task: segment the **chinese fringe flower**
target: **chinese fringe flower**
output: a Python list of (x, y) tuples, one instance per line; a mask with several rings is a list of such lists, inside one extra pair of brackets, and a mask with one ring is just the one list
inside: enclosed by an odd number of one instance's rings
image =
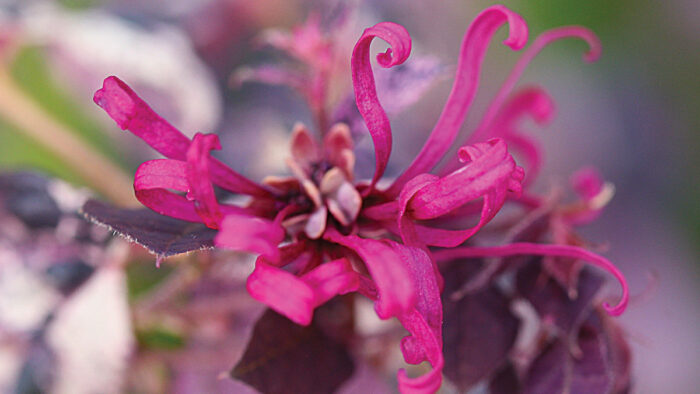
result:
[[(607, 259), (571, 244), (566, 238), (568, 228), (594, 217), (611, 196), (611, 190), (589, 171), (578, 175), (575, 184), (582, 200), (559, 213), (563, 232), (557, 244), (516, 243), (489, 247), (471, 247), (463, 244), (491, 220), (508, 199), (533, 209), (541, 201), (522, 192), (541, 164), (536, 143), (518, 132), (518, 121), (528, 115), (542, 124), (552, 117), (553, 102), (541, 88), (529, 89), (511, 96), (512, 89), (524, 68), (545, 45), (560, 38), (579, 37), (591, 46), (586, 59), (592, 61), (599, 56), (599, 43), (590, 31), (577, 27), (558, 28), (539, 36), (523, 56), (498, 93), (476, 131), (458, 151), (458, 157), (437, 175), (430, 174), (452, 145), (476, 93), (482, 61), (494, 33), (507, 22), (510, 31), (504, 44), (517, 51), (525, 47), (529, 30), (521, 17), (503, 6), (492, 6), (479, 14), (464, 35), (454, 85), (438, 121), (414, 161), (384, 191), (376, 188), (387, 167), (393, 139), (390, 122), (378, 99), (370, 59), (370, 46), (375, 37), (386, 41), (390, 48), (376, 57), (379, 65), (387, 69), (407, 61), (412, 42), (404, 27), (387, 21), (366, 29), (352, 51), (352, 78), (357, 106), (367, 126), (375, 148), (375, 174), (368, 183), (354, 178), (355, 158), (350, 130), (343, 124), (331, 125), (318, 140), (304, 125), (296, 125), (291, 136), (291, 156), (286, 160), (293, 177), (268, 177), (258, 185), (209, 155), (212, 150), (221, 149), (217, 135), (197, 133), (191, 140), (159, 116), (122, 81), (109, 76), (93, 99), (124, 129), (128, 129), (166, 157), (143, 163), (135, 173), (134, 194), (144, 205), (161, 214), (218, 229), (216, 246), (260, 254), (246, 285), (252, 296), (300, 325), (310, 324), (314, 309), (336, 295), (357, 292), (375, 301), (376, 314), (384, 320), (395, 316), (409, 332), (400, 345), (407, 363), (430, 362), (432, 371), (412, 379), (401, 369), (398, 376), (400, 392), (435, 392), (442, 383), (442, 308), (440, 296), (442, 279), (436, 263), (459, 256), (537, 255), (586, 261), (612, 273), (623, 287), (622, 300), (614, 307), (605, 306), (613, 316), (622, 313), (628, 301), (627, 281)], [(244, 207), (218, 201), (213, 186), (252, 198)], [(479, 216), (476, 226), (460, 230), (442, 228), (441, 223), (452, 219)], [(509, 151), (509, 146), (522, 153), (529, 169), (528, 179)]]

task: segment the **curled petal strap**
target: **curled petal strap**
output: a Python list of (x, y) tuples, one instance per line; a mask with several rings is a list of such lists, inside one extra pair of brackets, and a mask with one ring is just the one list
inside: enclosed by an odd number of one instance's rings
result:
[(194, 137), (192, 142), (186, 154), (188, 165), (187, 172), (187, 178), (190, 188), (190, 192), (188, 196), (195, 201), (195, 209), (207, 226), (211, 228), (218, 228), (218, 224), (222, 219), (222, 214), (214, 192), (213, 186), (210, 180), (209, 169), (209, 152), (214, 149), (221, 149), (218, 137), (212, 134), (205, 135), (197, 133)]
[(441, 371), (444, 362), (442, 351), (442, 325), (443, 321), (442, 306), (437, 278), (432, 260), (426, 251), (416, 248), (405, 248), (411, 257), (408, 261), (408, 266), (416, 284), (418, 297), (415, 309), (398, 317), (404, 327), (409, 331), (410, 335), (403, 338), (401, 342), (401, 349), (405, 360), (409, 363), (417, 364), (427, 360), (434, 368), (426, 374), (417, 378), (408, 378), (403, 370), (399, 371), (398, 379), (401, 392), (430, 393), (435, 392), (442, 382)]
[[(188, 179), (188, 174), (190, 167), (188, 163), (183, 161), (167, 159), (158, 159), (142, 163), (136, 171), (134, 178), (134, 190), (136, 198), (144, 205), (160, 214), (183, 220), (202, 223), (203, 219), (196, 207), (200, 202), (176, 193), (181, 192), (189, 193), (191, 189)], [(246, 214), (247, 209), (231, 205), (222, 204), (217, 207), (223, 215), (230, 214)]]
[(431, 174), (421, 174), (409, 181), (402, 190), (399, 197), (399, 209), (397, 217), (397, 223), (403, 243), (407, 245), (418, 245), (419, 240), (420, 238), (416, 232), (414, 221), (405, 213), (408, 207), (408, 203), (419, 190), (426, 186), (435, 183), (440, 179), (436, 176)]
[(184, 161), (165, 159), (146, 161), (140, 165), (136, 171), (134, 178), (134, 190), (136, 198), (145, 206), (161, 214), (183, 220), (195, 222), (200, 222), (201, 218), (195, 209), (194, 202), (171, 191), (188, 192), (189, 188), (187, 177), (188, 164)]
[(386, 52), (378, 55), (377, 60), (382, 67), (387, 68), (395, 66), (404, 62), (410, 54), (411, 46), (411, 40), (407, 31), (400, 25), (389, 22), (382, 22), (364, 31), (354, 48), (351, 61), (353, 85), (358, 109), (366, 124), (373, 140), (375, 151), (376, 166), (371, 185), (367, 192), (371, 190), (384, 173), (391, 152), (392, 140), (392, 134), (389, 120), (377, 97), (376, 87), (370, 61), (370, 44), (375, 37), (379, 37), (389, 43), (390, 47)]
[[(411, 238), (419, 239), (423, 244), (434, 246), (449, 247), (457, 246), (473, 235), (493, 218), (502, 206), (509, 191), (520, 194), (524, 175), (522, 168), (516, 166), (503, 141), (499, 139), (494, 139), (488, 142), (461, 148), (460, 155), (464, 161), (468, 162), (463, 168), (441, 179), (432, 175), (422, 175), (407, 183), (401, 193), (399, 210), (399, 231), (403, 239), (410, 242)], [(480, 219), (474, 227), (464, 230), (447, 230), (415, 224), (409, 219), (431, 219), (440, 217), (479, 197), (483, 197)]]
[(495, 127), (492, 128), (491, 133), (501, 133), (509, 131), (513, 131), (517, 123), (523, 116), (528, 115), (532, 117), (534, 121), (542, 125), (549, 123), (553, 117), (555, 110), (555, 104), (550, 95), (544, 89), (537, 87), (529, 87), (519, 91), (510, 99), (496, 119), (495, 123)]
[(547, 46), (552, 43), (559, 40), (569, 38), (578, 38), (585, 41), (588, 45), (589, 49), (583, 56), (584, 61), (589, 62), (594, 62), (600, 57), (601, 51), (601, 45), (597, 36), (591, 30), (578, 26), (565, 26), (547, 31), (538, 36), (533, 43), (522, 55), (492, 101), (480, 122), (475, 132), (470, 136), (468, 141), (476, 142), (484, 139), (484, 133), (486, 133), (495, 119), (503, 104), (511, 93), (521, 75), (534, 58)]
[(226, 215), (221, 224), (220, 230), (214, 240), (216, 246), (226, 248), (260, 254), (272, 262), (276, 262), (280, 260), (280, 252), (277, 246), (284, 240), (285, 232), (279, 221), (271, 221), (253, 216), (240, 214)]
[(441, 216), (466, 203), (484, 195), (491, 190), (498, 188), (510, 188), (519, 193), (520, 172), (502, 139), (493, 139), (486, 143), (481, 143), (461, 148), (459, 153), (465, 161), (469, 161), (464, 167), (417, 191), (407, 206), (415, 219), (431, 219)]
[(311, 323), (314, 309), (338, 294), (343, 294), (357, 290), (360, 280), (358, 274), (352, 270), (350, 263), (345, 259), (336, 260), (322, 264), (301, 277), (297, 277), (289, 272), (269, 264), (261, 256), (256, 262), (255, 270), (247, 279), (247, 288), (251, 296), (300, 325), (307, 325)]
[[(115, 76), (110, 76), (104, 80), (103, 87), (96, 92), (93, 99), (95, 103), (105, 110), (121, 129), (130, 131), (143, 140), (154, 149), (168, 158), (184, 161), (191, 141), (187, 137), (156, 113), (125, 83)], [(232, 170), (218, 160), (210, 159), (212, 163), (210, 169), (214, 183), (232, 192), (263, 196), (270, 193), (265, 189)]]
[(449, 149), (458, 133), (477, 90), (481, 65), (490, 41), (495, 32), (507, 21), (510, 27), (509, 36), (503, 43), (515, 50), (521, 49), (527, 41), (528, 33), (527, 25), (520, 16), (503, 6), (497, 5), (488, 8), (478, 15), (465, 34), (460, 52), (455, 81), (445, 106), (427, 141), (415, 159), (402, 175), (398, 177), (388, 190), (389, 194), (395, 196), (400, 192), (404, 184), (418, 174), (429, 172), (442, 158)]
[[(442, 351), (442, 342), (439, 332), (434, 330), (428, 323), (423, 315), (416, 310), (412, 311), (399, 318), (403, 326), (411, 333), (410, 337), (405, 337), (402, 341), (402, 351), (407, 362), (412, 362), (409, 358), (411, 353), (410, 346), (420, 347), (424, 356), (424, 360), (428, 360), (434, 369), (419, 377), (413, 378), (409, 378), (403, 369), (399, 371), (398, 375), (399, 389), (401, 393), (436, 393), (442, 384), (442, 371), (444, 364), (444, 359)], [(407, 338), (409, 338), (413, 344), (409, 345)]]
[(416, 303), (416, 294), (414, 281), (408, 267), (408, 261), (411, 257), (404, 246), (392, 241), (381, 241), (370, 239), (365, 239), (352, 235), (345, 236), (333, 229), (328, 229), (324, 235), (325, 240), (342, 245), (356, 252), (365, 263), (378, 290), (378, 297), (375, 307), (378, 316), (383, 319), (387, 319), (393, 316), (398, 316), (414, 307)]
[[(428, 252), (418, 248), (407, 247), (397, 244), (397, 248), (403, 250), (404, 260), (409, 273), (415, 283), (417, 296), (417, 302), (414, 306), (397, 315), (398, 319), (410, 334), (402, 339), (401, 348), (404, 358), (408, 363), (417, 364), (427, 360), (434, 368), (427, 373), (417, 378), (409, 378), (404, 370), (400, 370), (398, 374), (399, 388), (401, 393), (434, 393), (441, 387), (444, 362), (442, 350), (442, 326), (443, 320), (441, 299), (437, 279), (434, 273), (432, 260)], [(360, 275), (358, 291), (376, 302), (381, 296), (381, 292), (377, 291), (375, 283)]]
[(564, 257), (584, 260), (612, 274), (619, 282), (622, 288), (622, 297), (618, 304), (613, 307), (604, 302), (605, 309), (612, 315), (616, 316), (622, 314), (627, 306), (629, 298), (628, 284), (624, 276), (613, 263), (603, 257), (579, 247), (567, 245), (552, 245), (529, 243), (513, 243), (513, 244), (491, 247), (470, 247), (440, 250), (434, 253), (434, 257), (440, 261), (458, 258), (492, 256), (532, 255)]
[(513, 98), (508, 101), (490, 129), (489, 137), (503, 137), (509, 144), (513, 148), (520, 152), (528, 163), (526, 183), (534, 180), (539, 172), (542, 160), (538, 143), (532, 138), (519, 133), (517, 129), (518, 121), (528, 114), (539, 124), (546, 124), (552, 120), (555, 110), (555, 105), (550, 95), (543, 89), (531, 86), (516, 93)]

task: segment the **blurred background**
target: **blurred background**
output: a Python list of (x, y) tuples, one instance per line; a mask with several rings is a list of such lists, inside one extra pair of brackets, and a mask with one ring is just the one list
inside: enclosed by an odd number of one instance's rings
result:
[[(437, 63), (438, 75), (402, 113), (391, 114), (395, 142), (389, 172), (395, 174), (415, 155), (439, 114), (448, 93), (462, 35), (475, 14), (493, 2), (477, 0), (414, 1), (190, 0), (67, 0), (59, 1), (1, 0), (0, 5), (0, 171), (33, 170), (65, 181), (77, 190), (57, 192), (55, 183), (44, 187), (41, 179), (22, 179), (24, 189), (48, 188), (63, 210), (74, 209), (90, 193), (122, 206), (134, 206), (130, 180), (137, 165), (157, 154), (127, 132), (121, 131), (91, 100), (106, 75), (117, 75), (131, 85), (156, 111), (186, 133), (217, 132), (224, 148), (218, 157), (253, 179), (284, 172), (283, 159), (292, 125), (299, 120), (311, 123), (312, 114), (300, 96), (287, 87), (240, 81), (246, 67), (290, 60), (261, 44), (261, 37), (272, 29), (288, 30), (303, 23), (312, 10), (322, 14), (339, 48), (346, 48), (347, 57), (363, 29), (385, 19), (403, 24), (413, 37), (412, 59)], [(562, 0), (502, 1), (523, 16), (530, 27), (530, 39), (555, 26), (582, 24), (597, 33), (603, 45), (602, 59), (590, 65), (580, 60), (586, 44), (572, 40), (557, 42), (536, 58), (519, 83), (545, 86), (557, 104), (557, 116), (547, 128), (528, 124), (545, 148), (544, 169), (535, 186), (542, 191), (568, 181), (568, 176), (579, 168), (594, 164), (616, 187), (616, 195), (599, 220), (582, 230), (587, 239), (605, 246), (606, 254), (628, 276), (633, 296), (629, 310), (620, 318), (633, 348), (635, 393), (691, 393), (700, 385), (700, 333), (700, 155), (700, 26), (700, 3), (691, 0), (647, 1)], [(13, 348), (13, 334), (34, 332), (50, 318), (70, 319), (65, 314), (48, 315), (62, 299), (34, 282), (33, 273), (7, 261), (23, 261), (29, 257), (5, 229), (0, 236), (0, 392), (14, 386), (18, 375), (41, 376), (41, 367), (27, 369), (26, 359), (50, 360), (40, 344), (72, 333), (69, 325)], [(133, 338), (129, 306), (148, 285), (133, 278), (142, 277), (157, 280), (147, 255), (142, 255), (145, 267), (124, 277), (102, 270), (100, 309), (113, 308), (93, 330), (112, 329), (90, 340), (113, 339), (100, 353), (111, 352), (104, 368), (113, 368), (117, 380), (130, 346), (178, 346), (177, 331), (138, 327)], [(463, 131), (469, 134), (518, 57), (495, 39), (488, 52), (477, 98)], [(58, 251), (90, 256), (83, 264), (90, 270), (94, 261), (118, 260), (123, 251), (101, 248), (99, 230), (90, 229), (90, 239), (67, 251), (54, 245), (37, 259), (52, 260)], [(350, 93), (349, 63), (342, 63), (335, 94), (339, 103)], [(365, 160), (372, 169), (371, 143), (360, 140), (360, 171)], [(352, 12), (339, 28), (333, 25), (340, 2)], [(232, 329), (211, 321), (203, 336)], [(197, 387), (195, 377), (182, 373), (183, 387)], [(150, 359), (140, 362), (157, 371), (157, 362)], [(5, 193), (17, 184), (0, 181)], [(83, 369), (78, 357), (73, 370), (67, 376)]]

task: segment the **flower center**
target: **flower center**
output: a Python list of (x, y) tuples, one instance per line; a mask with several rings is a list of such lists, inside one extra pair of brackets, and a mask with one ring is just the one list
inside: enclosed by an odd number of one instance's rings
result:
[(283, 223), (288, 233), (293, 234), (303, 231), (310, 239), (319, 239), (324, 232), (331, 218), (342, 228), (354, 224), (362, 205), (362, 198), (352, 182), (355, 158), (352, 149), (352, 140), (346, 125), (340, 124), (333, 126), (325, 137), (321, 148), (305, 127), (297, 124), (292, 134), (291, 152), (292, 156), (285, 161), (294, 178), (268, 178), (263, 182), (279, 190), (285, 190), (288, 203), (310, 208), (288, 218)]

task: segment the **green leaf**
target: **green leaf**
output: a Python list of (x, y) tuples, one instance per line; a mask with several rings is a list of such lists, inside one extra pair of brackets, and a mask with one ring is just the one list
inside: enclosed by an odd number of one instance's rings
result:
[(82, 139), (108, 157), (122, 166), (127, 167), (122, 155), (114, 148), (114, 143), (102, 129), (101, 125), (85, 113), (83, 106), (54, 79), (43, 51), (37, 47), (23, 47), (17, 54), (11, 66), (11, 74), (20, 88), (55, 119), (66, 126)]

